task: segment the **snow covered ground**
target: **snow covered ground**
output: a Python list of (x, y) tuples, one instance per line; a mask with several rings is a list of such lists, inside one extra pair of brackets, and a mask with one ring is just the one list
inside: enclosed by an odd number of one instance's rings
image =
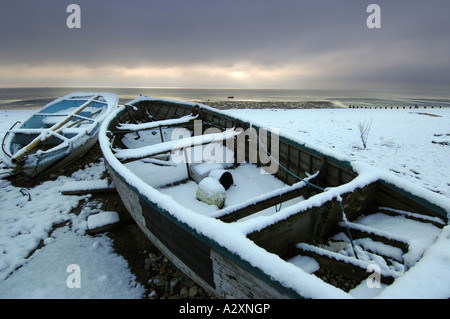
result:
[[(12, 186), (8, 181), (0, 179), (0, 288), (0, 298), (140, 298), (144, 291), (143, 287), (137, 283), (125, 260), (113, 252), (111, 241), (105, 236), (87, 236), (87, 216), (103, 211), (99, 202), (95, 207), (87, 205), (78, 217), (69, 212), (81, 202), (88, 200), (89, 196), (71, 196), (61, 195), (60, 191), (66, 183), (78, 180), (98, 179), (103, 172), (105, 166), (100, 163), (86, 167), (69, 177), (63, 177), (26, 190)], [(403, 110), (367, 109), (321, 109), (275, 110), (231, 110), (227, 112), (258, 125), (280, 129), (280, 133), (327, 153), (371, 164), (408, 180), (419, 186), (444, 195), (442, 201), (450, 201), (450, 174), (448, 167), (450, 156), (450, 109), (407, 109)], [(1, 135), (17, 120), (27, 117), (32, 111), (0, 111), (0, 131)], [(367, 141), (367, 148), (363, 148), (358, 125), (371, 123)], [(78, 264), (81, 275), (81, 288), (71, 288), (77, 269), (69, 266)], [(58, 224), (63, 225), (52, 232), (53, 227)], [(41, 242), (43, 247), (37, 249)]]
[[(135, 281), (135, 277), (129, 270), (127, 260), (113, 252), (111, 240), (106, 235), (94, 236), (85, 235), (88, 228), (88, 217), (103, 212), (101, 203), (89, 202), (89, 195), (77, 196), (68, 196), (60, 194), (63, 187), (70, 182), (86, 180), (99, 180), (106, 167), (100, 162), (77, 171), (70, 177), (61, 176), (53, 181), (48, 181), (38, 186), (26, 189), (15, 187), (8, 181), (0, 178), (0, 274), (0, 298), (124, 298), (140, 298), (144, 292), (144, 288)], [(17, 120), (22, 120), (30, 115), (32, 111), (0, 111), (0, 126), (1, 136)], [(81, 204), (85, 204), (79, 216), (72, 214), (71, 210)], [(60, 226), (53, 231), (55, 224)], [(73, 285), (79, 282), (79, 288)]]
[[(320, 147), (322, 152), (345, 157), (353, 161), (361, 161), (393, 173), (421, 186), (450, 198), (450, 172), (448, 168), (450, 161), (450, 108), (422, 108), (418, 109), (312, 109), (290, 110), (254, 110), (250, 109), (225, 111), (233, 115), (264, 127), (279, 128), (281, 134), (285, 135), (315, 148)], [(371, 124), (367, 140), (367, 149), (362, 146), (358, 124)]]

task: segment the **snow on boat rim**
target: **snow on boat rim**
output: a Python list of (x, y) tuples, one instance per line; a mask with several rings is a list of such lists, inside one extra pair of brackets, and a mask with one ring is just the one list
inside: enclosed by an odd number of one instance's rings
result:
[[(421, 197), (450, 214), (450, 207), (448, 202), (442, 199), (439, 195), (423, 189), (388, 173), (377, 170), (364, 163), (348, 161), (358, 176), (348, 183), (335, 187), (330, 188), (325, 192), (309, 199), (280, 210), (276, 215), (257, 217), (249, 221), (241, 221), (237, 223), (227, 224), (213, 218), (199, 214), (186, 207), (179, 204), (170, 196), (163, 194), (158, 190), (146, 183), (118, 160), (114, 155), (110, 142), (107, 137), (107, 129), (109, 124), (126, 106), (121, 106), (109, 115), (103, 123), (100, 130), (99, 139), (101, 148), (108, 164), (119, 176), (123, 180), (150, 203), (154, 203), (170, 217), (176, 219), (188, 228), (209, 239), (213, 246), (220, 251), (226, 250), (238, 256), (252, 266), (261, 270), (272, 278), (281, 283), (284, 287), (292, 289), (303, 296), (313, 298), (352, 298), (352, 295), (328, 284), (298, 267), (282, 259), (278, 255), (270, 253), (247, 238), (247, 234), (277, 221), (284, 219), (309, 207), (320, 205), (327, 200), (379, 180), (392, 184), (406, 191)], [(128, 103), (128, 105), (144, 100), (167, 101), (173, 103), (181, 103), (180, 101), (156, 99), (143, 96)], [(195, 103), (182, 103), (196, 106), (205, 107), (217, 113), (222, 113), (215, 109)], [(389, 287), (389, 294), (396, 294), (395, 283)], [(426, 251), (439, 244), (435, 241)], [(413, 275), (406, 273), (402, 277)], [(341, 155), (338, 160), (345, 159)], [(450, 227), (446, 226), (447, 232)], [(422, 260), (426, 258), (426, 253)]]
[[(100, 146), (107, 162), (116, 173), (137, 192), (143, 196), (150, 203), (155, 204), (173, 218), (184, 224), (188, 228), (210, 239), (215, 248), (223, 251), (223, 247), (228, 251), (239, 256), (253, 267), (261, 269), (265, 273), (276, 279), (285, 287), (293, 289), (303, 296), (314, 298), (352, 298), (348, 294), (337, 288), (327, 284), (318, 278), (307, 273), (298, 267), (285, 261), (275, 254), (271, 254), (246, 237), (246, 233), (238, 228), (211, 217), (200, 215), (188, 208), (177, 203), (171, 196), (163, 194), (158, 190), (147, 184), (124, 165), (114, 156), (111, 146), (106, 134), (109, 123), (119, 113), (124, 110), (126, 106), (121, 106), (106, 118), (102, 125), (99, 136)], [(312, 283), (305, 286), (305, 281)]]

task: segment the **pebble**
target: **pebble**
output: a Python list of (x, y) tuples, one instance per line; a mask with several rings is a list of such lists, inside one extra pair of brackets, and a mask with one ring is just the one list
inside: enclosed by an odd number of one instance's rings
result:
[(214, 298), (211, 295), (207, 294), (205, 290), (188, 277), (169, 261), (165, 256), (158, 252), (157, 254), (151, 252), (146, 259), (145, 257), (143, 268), (148, 272), (147, 290), (146, 295), (149, 299), (208, 299)]
[(195, 285), (189, 288), (189, 292), (188, 294), (190, 298), (192, 298), (196, 296), (197, 296), (198, 292), (198, 287), (199, 286)]
[(315, 274), (316, 276), (320, 278), (324, 281), (330, 284), (347, 292), (354, 288), (359, 284), (358, 281), (352, 279), (346, 278), (341, 274), (335, 274), (329, 271), (323, 270), (324, 269), (319, 269)]
[(174, 295), (174, 290), (177, 285), (178, 285), (180, 281), (178, 277), (175, 277), (171, 279), (169, 285), (169, 290), (170, 294)]
[(188, 289), (187, 287), (183, 287), (180, 291), (180, 297), (184, 299), (188, 297), (189, 294)]

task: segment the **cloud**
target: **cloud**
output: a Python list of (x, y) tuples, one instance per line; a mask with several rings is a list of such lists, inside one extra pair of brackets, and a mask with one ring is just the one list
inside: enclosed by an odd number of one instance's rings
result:
[[(353, 86), (368, 86), (395, 83), (418, 85), (449, 85), (450, 79), (442, 70), (448, 70), (450, 50), (450, 22), (447, 17), (450, 7), (448, 0), (434, 0), (433, 5), (419, 0), (336, 1), (252, 0), (173, 0), (95, 1), (81, 0), (73, 1), (81, 6), (81, 29), (68, 29), (66, 25), (66, 7), (73, 2), (56, 0), (28, 1), (4, 1), (0, 5), (0, 29), (5, 30), (0, 38), (0, 85), (19, 83), (26, 85), (93, 85), (153, 86), (273, 87), (298, 88)], [(382, 29), (369, 30), (366, 25), (366, 6), (373, 2), (381, 4)]]
[[(55, 64), (33, 65), (24, 64), (20, 65), (5, 66), (0, 69), (0, 84), (5, 86), (11, 83), (25, 83), (32, 86), (39, 86), (45, 84), (51, 86), (120, 86), (143, 87), (149, 86), (164, 87), (174, 86), (179, 87), (189, 87), (193, 82), (199, 87), (245, 87), (249, 88), (258, 87), (271, 88), (296, 87), (295, 83), (306, 79), (312, 74), (316, 74), (321, 70), (312, 68), (307, 65), (296, 65), (294, 69), (289, 65), (273, 68), (243, 63), (230, 66), (212, 66), (208, 64), (198, 64), (194, 65), (166, 67), (156, 66), (125, 67), (121, 66), (107, 65), (96, 67), (88, 67), (76, 64)], [(292, 82), (290, 86), (285, 84), (288, 79)]]

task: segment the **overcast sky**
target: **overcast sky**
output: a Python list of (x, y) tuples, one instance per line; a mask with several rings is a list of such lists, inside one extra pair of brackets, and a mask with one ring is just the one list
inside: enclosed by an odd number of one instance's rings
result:
[[(450, 0), (369, 0), (238, 0), (132, 0), (128, 1), (70, 0), (0, 0), (0, 86), (88, 86), (252, 88), (347, 89), (361, 88), (450, 89)], [(372, 2), (381, 7), (381, 29), (369, 29), (365, 23), (369, 14), (365, 11)], [(70, 3), (77, 3), (81, 9), (81, 29), (69, 29), (65, 22), (70, 15), (66, 10)]]

